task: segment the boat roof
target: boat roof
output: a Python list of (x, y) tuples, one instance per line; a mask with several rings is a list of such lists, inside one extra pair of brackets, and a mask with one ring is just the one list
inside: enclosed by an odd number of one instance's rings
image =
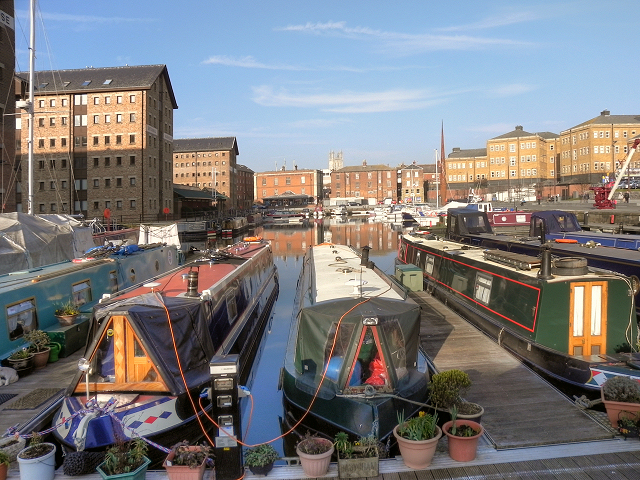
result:
[[(403, 235), (410, 242), (423, 245), (449, 255), (463, 257), (473, 263), (490, 263), (497, 268), (501, 268), (531, 278), (537, 278), (541, 263), (540, 257), (499, 250), (495, 250), (467, 245), (434, 236), (422, 236), (410, 233)], [(600, 270), (596, 272), (590, 270), (587, 274), (574, 276), (570, 275), (554, 276), (549, 282), (562, 282), (576, 278), (590, 279), (594, 280), (601, 279), (606, 272)], [(608, 272), (612, 275), (619, 276), (612, 272)], [(581, 256), (577, 252), (576, 257)]]
[(361, 257), (352, 249), (344, 245), (322, 244), (310, 248), (308, 254), (313, 263), (314, 271), (313, 287), (311, 294), (311, 302), (316, 303), (356, 297), (378, 297), (397, 300), (405, 300), (402, 296), (393, 289), (389, 285), (375, 270), (361, 264)]

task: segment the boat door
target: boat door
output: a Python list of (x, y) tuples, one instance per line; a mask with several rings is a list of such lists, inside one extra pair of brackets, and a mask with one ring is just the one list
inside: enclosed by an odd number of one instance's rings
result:
[(570, 291), (569, 347), (568, 351), (569, 355), (578, 356), (598, 355), (606, 353), (607, 299), (607, 282), (577, 282), (571, 284)]

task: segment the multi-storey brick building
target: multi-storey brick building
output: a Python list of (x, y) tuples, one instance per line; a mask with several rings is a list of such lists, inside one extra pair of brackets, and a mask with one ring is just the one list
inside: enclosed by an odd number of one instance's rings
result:
[(385, 165), (367, 165), (365, 160), (361, 166), (345, 167), (339, 170), (331, 172), (331, 198), (348, 198), (375, 199), (375, 203), (384, 201), (385, 198), (398, 199), (398, 168), (392, 167)]
[[(611, 115), (609, 110), (603, 110), (600, 115), (560, 133), (559, 154), (560, 182), (566, 185), (573, 185), (580, 184), (584, 185), (600, 183), (603, 176), (614, 174), (621, 164), (625, 161), (634, 138), (640, 134), (640, 115)], [(629, 166), (629, 174), (640, 175), (640, 153), (636, 151)]]
[(254, 171), (244, 165), (238, 164), (236, 170), (236, 187), (238, 208), (242, 210), (248, 210), (253, 206), (254, 200)]
[[(263, 203), (268, 202), (278, 204), (278, 197), (286, 196), (288, 200), (294, 200), (296, 204), (304, 205), (317, 203), (322, 198), (323, 186), (323, 175), (321, 170), (302, 169), (286, 170), (284, 168), (280, 170), (254, 173), (254, 188), (256, 201)], [(287, 202), (291, 205), (291, 201)]]
[[(125, 222), (155, 219), (173, 211), (172, 169), (173, 131), (173, 111), (177, 106), (166, 65), (150, 65), (35, 72), (34, 92), (33, 213), (75, 213), (90, 217), (108, 214)], [(17, 193), (16, 201), (18, 210), (28, 211), (28, 117), (24, 111), (16, 122), (16, 135), (19, 139), (21, 174), (21, 193)], [(15, 92), (23, 102), (27, 75), (20, 73)]]
[(400, 191), (399, 191), (401, 200), (405, 203), (420, 203), (425, 201), (424, 169), (420, 166), (413, 163), (412, 165), (399, 167), (399, 179), (398, 177)]
[(470, 189), (484, 189), (494, 192), (504, 192), (506, 196), (519, 195), (524, 190), (535, 189), (541, 191), (543, 184), (555, 184), (557, 172), (557, 155), (558, 135), (550, 132), (531, 133), (524, 131), (523, 126), (516, 126), (514, 130), (488, 140), (486, 148), (462, 150), (455, 147), (446, 160), (446, 173), (449, 192), (452, 197), (466, 197)]
[[(0, 212), (13, 212), (16, 208), (15, 202), (16, 168), (13, 168), (15, 164), (15, 119), (12, 114), (15, 110), (15, 98), (13, 90), (13, 70), (15, 63), (15, 35), (14, 0), (0, 0)], [(10, 195), (13, 190), (14, 194)]]
[(174, 139), (173, 162), (173, 183), (187, 185), (203, 188), (214, 188), (229, 198), (224, 209), (234, 209), (246, 206), (247, 202), (252, 202), (253, 198), (244, 197), (240, 198), (237, 189), (238, 172), (236, 160), (239, 153), (236, 137), (209, 137), (211, 138)]

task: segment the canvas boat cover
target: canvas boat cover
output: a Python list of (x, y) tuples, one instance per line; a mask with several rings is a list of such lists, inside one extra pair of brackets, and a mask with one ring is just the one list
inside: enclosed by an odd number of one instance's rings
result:
[(300, 375), (312, 365), (317, 374), (321, 374), (330, 349), (333, 343), (333, 335), (329, 332), (335, 332), (338, 320), (347, 312), (340, 324), (340, 329), (343, 333), (339, 334), (334, 353), (345, 354), (346, 359), (354, 354), (363, 326), (363, 318), (376, 316), (378, 324), (385, 336), (400, 335), (401, 339), (387, 338), (387, 344), (401, 344), (408, 366), (418, 360), (418, 342), (414, 340), (419, 337), (420, 325), (420, 308), (415, 302), (385, 299), (374, 297), (363, 303), (361, 298), (354, 298), (323, 302), (302, 309), (300, 313), (294, 364), (296, 370)]
[(18, 212), (0, 214), (0, 274), (29, 269), (70, 260), (80, 257), (89, 249), (95, 246), (92, 236), (91, 229), (72, 217), (63, 215), (50, 215), (36, 216)]
[[(157, 293), (149, 293), (94, 307), (94, 312), (92, 329), (89, 333), (89, 337), (94, 339), (88, 347), (86, 354), (88, 359), (96, 348), (111, 315), (124, 315), (169, 389), (172, 395), (178, 395), (187, 392), (180, 372), (181, 367), (189, 388), (199, 387), (210, 380), (209, 363), (215, 353), (216, 347), (213, 342), (209, 330), (213, 330), (208, 304), (196, 298), (176, 297), (165, 297)], [(171, 323), (170, 329), (167, 319), (167, 309), (170, 313)], [(172, 329), (176, 347), (172, 339)], [(177, 357), (181, 358), (179, 367)], [(71, 385), (77, 383), (78, 378)]]
[(181, 244), (178, 233), (178, 227), (176, 223), (168, 225), (141, 225), (139, 234), (140, 242), (145, 244), (152, 243), (164, 243), (168, 245), (174, 245), (178, 248), (181, 248)]

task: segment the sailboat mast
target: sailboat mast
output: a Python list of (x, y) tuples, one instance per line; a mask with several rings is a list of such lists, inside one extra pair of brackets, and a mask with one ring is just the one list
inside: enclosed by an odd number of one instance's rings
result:
[(28, 214), (33, 215), (33, 186), (34, 180), (33, 176), (34, 122), (34, 87), (35, 43), (35, 0), (30, 0), (30, 19), (29, 72), (29, 79), (28, 128)]
[(441, 169), (440, 172), (440, 192), (443, 205), (446, 203), (447, 190), (446, 179), (446, 168), (445, 164), (446, 158), (444, 138), (443, 122), (442, 121), (441, 134), (441, 141), (440, 164)]

